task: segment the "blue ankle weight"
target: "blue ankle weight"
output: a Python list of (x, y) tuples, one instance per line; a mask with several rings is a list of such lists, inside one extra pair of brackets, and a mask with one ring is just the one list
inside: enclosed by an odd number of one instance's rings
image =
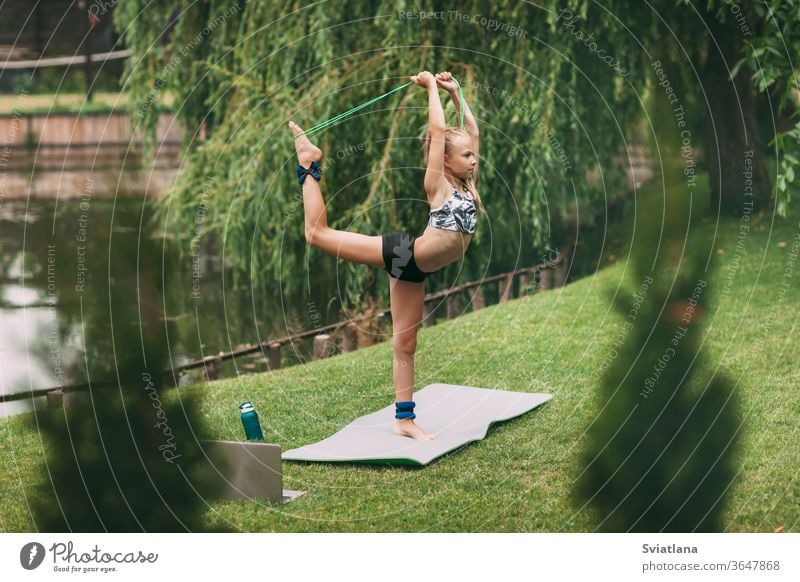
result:
[(408, 418), (413, 419), (417, 417), (413, 411), (415, 405), (415, 401), (401, 401), (396, 403), (396, 419), (406, 419)]
[(302, 185), (307, 175), (311, 175), (315, 179), (320, 182), (321, 176), (321, 169), (319, 164), (315, 161), (310, 164), (309, 168), (305, 168), (298, 164), (296, 168), (298, 179), (298, 183)]

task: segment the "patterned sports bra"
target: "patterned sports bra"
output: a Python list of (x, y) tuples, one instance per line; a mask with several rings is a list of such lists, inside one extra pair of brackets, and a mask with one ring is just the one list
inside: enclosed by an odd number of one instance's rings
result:
[(431, 210), (428, 225), (435, 228), (460, 232), (470, 234), (475, 232), (477, 220), (476, 206), (472, 195), (468, 198), (459, 193), (455, 186), (451, 185), (453, 189), (453, 196), (440, 208)]

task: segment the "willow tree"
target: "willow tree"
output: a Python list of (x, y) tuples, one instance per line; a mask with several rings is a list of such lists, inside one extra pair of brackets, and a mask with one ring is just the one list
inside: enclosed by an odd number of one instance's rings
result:
[[(463, 264), (452, 265), (431, 284), (447, 285), (538, 262), (547, 246), (556, 246), (591, 223), (605, 224), (608, 202), (628, 198), (624, 170), (613, 162), (646, 125), (641, 93), (651, 58), (641, 40), (653, 41), (668, 34), (668, 25), (692, 20), (694, 7), (666, 3), (659, 15), (634, 0), (598, 4), (588, 1), (489, 4), (477, 1), (428, 3), (424, 14), (416, 4), (395, 1), (314, 3), (310, 5), (216, 0), (169, 2), (133, 0), (117, 5), (115, 16), (120, 36), (135, 55), (127, 63), (125, 89), (129, 94), (133, 119), (152, 145), (160, 98), (166, 91), (176, 96), (177, 115), (186, 131), (186, 158), (171, 195), (160, 200), (160, 228), (190, 239), (199, 205), (204, 204), (206, 233), (217, 234), (224, 259), (235, 267), (237, 283), (251, 285), (259, 301), (302, 292), (308, 286), (336, 280), (344, 305), (355, 305), (364, 294), (386, 297), (385, 274), (312, 251), (303, 238), (302, 202), (294, 175), (294, 150), (287, 120), (309, 127), (407, 82), (419, 70), (451, 70), (459, 79), (478, 120), (482, 139), (481, 194), (487, 210)], [(323, 186), (331, 227), (375, 235), (398, 228), (421, 234), (427, 215), (427, 203), (421, 186), (423, 174), (421, 144), (427, 123), (425, 94), (413, 85), (316, 135), (328, 159)], [(790, 26), (782, 16), (771, 31), (766, 16), (760, 34), (767, 36)], [(774, 83), (788, 83), (786, 71), (775, 58)], [(203, 200), (203, 185), (214, 180), (216, 195)], [(692, 52), (713, 45), (692, 41)], [(458, 123), (448, 102), (449, 124)], [(693, 117), (702, 124), (704, 115), (696, 109)], [(689, 89), (703, 92), (699, 83)]]
[(697, 2), (679, 0), (677, 9), (672, 2), (657, 2), (659, 13), (656, 18), (647, 6), (634, 3), (627, 14), (637, 22), (652, 21), (652, 30), (660, 32), (643, 40), (648, 49), (669, 48), (661, 54), (682, 72), (671, 80), (677, 93), (685, 95), (684, 108), (690, 121), (693, 147), (698, 147), (703, 169), (709, 172), (710, 212), (740, 216), (752, 209), (745, 207), (751, 203), (758, 210), (785, 215), (800, 154), (799, 85), (795, 67), (800, 55), (800, 2), (796, 0), (774, 0), (755, 2), (737, 2), (733, 0), (709, 0)]

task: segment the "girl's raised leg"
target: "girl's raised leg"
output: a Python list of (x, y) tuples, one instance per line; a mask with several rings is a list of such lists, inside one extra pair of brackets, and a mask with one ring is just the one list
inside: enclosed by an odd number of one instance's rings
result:
[[(302, 185), (305, 216), (305, 236), (308, 243), (328, 254), (353, 262), (383, 268), (384, 264), (382, 250), (382, 237), (366, 235), (333, 229), (328, 226), (326, 207), (319, 184), (313, 177), (307, 175)], [(300, 128), (292, 121), (288, 125), (295, 137), (295, 143), (299, 165), (308, 168), (312, 162), (322, 160), (322, 151), (312, 144)]]
[[(423, 313), (424, 283), (413, 283), (389, 277), (393, 329), (393, 344), (394, 352), (393, 375), (397, 401), (411, 400), (413, 394), (414, 374), (414, 357), (417, 333)], [(365, 235), (328, 228), (326, 208), (319, 184), (313, 177), (307, 176), (303, 183), (306, 241), (327, 253), (354, 262), (383, 268), (382, 237)], [(314, 161), (322, 159), (322, 151), (312, 144), (295, 123), (290, 122), (289, 126), (295, 136), (295, 142), (299, 164), (307, 168)], [(410, 419), (395, 420), (394, 434), (419, 439), (434, 439), (434, 435), (427, 434)]]

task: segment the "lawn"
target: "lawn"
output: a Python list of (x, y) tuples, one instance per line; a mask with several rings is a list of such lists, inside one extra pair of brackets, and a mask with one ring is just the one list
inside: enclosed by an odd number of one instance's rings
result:
[[(416, 368), (418, 389), (436, 381), (504, 390), (553, 393), (554, 398), (540, 409), (491, 428), (486, 438), (440, 458), (426, 467), (284, 463), (284, 488), (308, 492), (295, 501), (277, 507), (255, 501), (213, 502), (207, 514), (210, 523), (243, 531), (280, 532), (592, 532), (597, 516), (571, 502), (570, 489), (580, 469), (579, 457), (587, 430), (599, 407), (596, 396), (601, 364), (623, 321), (611, 308), (610, 297), (627, 278), (627, 249), (592, 275), (560, 289), (523, 297), (420, 330)], [(798, 442), (800, 402), (795, 396), (800, 377), (794, 358), (800, 303), (798, 263), (791, 263), (794, 242), (800, 244), (800, 214), (795, 210), (788, 220), (764, 216), (753, 221), (742, 248), (736, 249), (739, 220), (704, 221), (698, 226), (709, 241), (714, 238), (721, 265), (716, 277), (729, 280), (730, 294), (714, 299), (704, 338), (710, 366), (718, 366), (737, 382), (743, 425), (738, 472), (722, 517), (726, 532), (798, 531), (800, 527), (800, 448)], [(271, 373), (248, 375), (184, 389), (203, 391), (203, 412), (209, 437), (236, 440), (243, 438), (237, 405), (251, 399), (260, 413), (267, 440), (280, 444), (284, 450), (325, 438), (354, 419), (393, 402), (390, 341), (372, 347)], [(0, 501), (0, 531), (29, 531), (35, 529), (27, 509), (29, 487), (40, 479), (41, 443), (37, 434), (24, 429), (23, 418), (0, 419)]]
[[(91, 102), (86, 102), (86, 93), (74, 93), (61, 92), (57, 93), (33, 94), (0, 94), (0, 114), (39, 114), (70, 113), (74, 114), (119, 111), (125, 112), (127, 101), (127, 95), (123, 93), (105, 92), (95, 92)], [(171, 108), (174, 103), (174, 97), (167, 92), (163, 97), (159, 95), (159, 104), (165, 108)]]

